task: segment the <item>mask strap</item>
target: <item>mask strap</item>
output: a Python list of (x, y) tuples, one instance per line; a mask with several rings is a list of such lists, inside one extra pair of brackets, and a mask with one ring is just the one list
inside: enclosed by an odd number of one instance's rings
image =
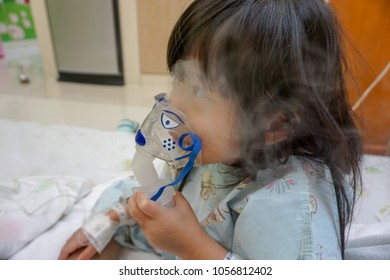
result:
[[(183, 180), (184, 178), (192, 168), (199, 153), (201, 149), (202, 145), (202, 144), (199, 138), (195, 135), (190, 132), (185, 132), (187, 133), (182, 134), (178, 140), (178, 144), (180, 148), (186, 151), (189, 151), (190, 153), (184, 156), (175, 159), (175, 160), (179, 160), (184, 158), (189, 157), (189, 160), (175, 181), (171, 183), (161, 187), (159, 189), (151, 198), (151, 200), (155, 201), (161, 196), (163, 192), (166, 187), (173, 186), (177, 184)], [(186, 136), (190, 136), (193, 144), (187, 147), (183, 147), (183, 142), (185, 137), (188, 137)]]

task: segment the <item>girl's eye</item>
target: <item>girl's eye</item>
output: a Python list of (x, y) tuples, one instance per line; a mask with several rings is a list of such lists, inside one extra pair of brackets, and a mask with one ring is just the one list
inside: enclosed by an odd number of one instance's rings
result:
[(161, 117), (161, 121), (164, 128), (168, 129), (172, 129), (178, 127), (180, 124), (167, 115), (168, 114), (163, 113)]

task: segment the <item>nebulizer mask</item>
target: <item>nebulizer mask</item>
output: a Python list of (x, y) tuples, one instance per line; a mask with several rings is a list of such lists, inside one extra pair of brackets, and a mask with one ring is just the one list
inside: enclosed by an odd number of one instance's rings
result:
[[(169, 106), (166, 94), (162, 93), (155, 97), (156, 102), (152, 110), (145, 120), (136, 134), (136, 152), (132, 166), (135, 176), (142, 187), (152, 200), (159, 202), (163, 205), (167, 203), (166, 193), (170, 192), (169, 189), (181, 181), (194, 165), (199, 165), (201, 162), (200, 150), (202, 145), (200, 139), (193, 133), (186, 117), (180, 110)], [(158, 177), (153, 165), (153, 160), (156, 158), (163, 160), (173, 169), (178, 169), (183, 168), (181, 172), (175, 181), (171, 183), (165, 182)]]
[[(201, 164), (201, 156), (200, 152), (202, 145), (200, 139), (194, 134), (184, 113), (176, 108), (169, 106), (169, 102), (166, 94), (162, 93), (155, 96), (155, 105), (138, 130), (135, 137), (136, 147), (136, 152), (132, 162), (132, 169), (140, 187), (135, 190), (144, 192), (146, 196), (164, 206), (169, 207), (173, 207), (174, 186), (181, 182), (192, 168)], [(121, 202), (109, 209), (117, 214), (119, 222), (113, 221), (107, 217), (106, 213), (99, 213), (91, 216), (89, 220), (82, 227), (83, 232), (91, 244), (96, 248), (98, 252), (102, 251), (111, 239), (118, 226), (127, 224), (130, 225), (135, 223), (133, 219), (128, 215), (126, 202)], [(165, 161), (170, 168), (180, 170), (180, 171), (175, 181), (171, 182), (159, 177), (153, 162), (156, 158)]]

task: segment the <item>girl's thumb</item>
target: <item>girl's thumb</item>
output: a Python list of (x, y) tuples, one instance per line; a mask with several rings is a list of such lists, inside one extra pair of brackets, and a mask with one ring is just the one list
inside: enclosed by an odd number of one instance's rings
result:
[(187, 200), (186, 199), (181, 192), (176, 191), (174, 197), (173, 195), (174, 203), (175, 207), (180, 207), (186, 204), (188, 204)]

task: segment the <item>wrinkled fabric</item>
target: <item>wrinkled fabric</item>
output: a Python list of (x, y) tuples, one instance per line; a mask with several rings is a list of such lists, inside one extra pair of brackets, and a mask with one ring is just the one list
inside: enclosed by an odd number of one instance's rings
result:
[[(342, 259), (339, 244), (339, 234), (337, 206), (332, 177), (326, 165), (301, 157), (291, 157), (286, 163), (277, 167), (258, 171), (256, 178), (244, 178), (238, 169), (220, 164), (205, 165), (192, 169), (186, 181), (182, 192), (192, 207), (199, 221), (207, 233), (237, 259)], [(116, 234), (116, 239), (123, 245), (160, 253), (164, 258), (171, 259), (176, 257), (150, 247), (138, 225), (132, 227), (121, 227)]]
[(33, 240), (57, 223), (63, 216), (67, 215), (73, 207), (79, 200), (90, 192), (91, 186), (85, 179), (77, 177), (61, 176), (30, 176), (6, 182), (0, 182), (0, 259), (7, 259), (24, 247), (29, 242)]

